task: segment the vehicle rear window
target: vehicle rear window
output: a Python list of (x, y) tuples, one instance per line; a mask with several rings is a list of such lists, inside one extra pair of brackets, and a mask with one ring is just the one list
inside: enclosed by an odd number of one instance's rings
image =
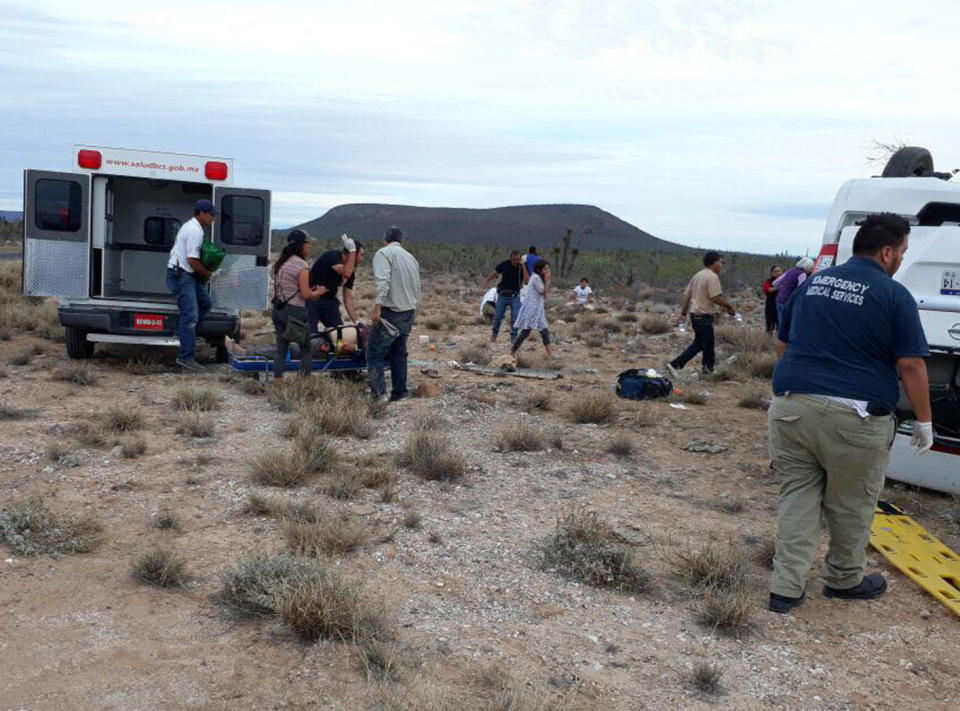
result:
[(926, 205), (918, 212), (918, 222), (920, 226), (939, 226), (945, 223), (960, 223), (960, 204), (950, 203), (934, 202)]
[(150, 245), (172, 246), (182, 223), (177, 218), (161, 217), (147, 217), (144, 223), (144, 241)]
[(68, 180), (48, 179), (40, 179), (35, 182), (34, 207), (34, 224), (39, 229), (48, 231), (75, 232), (79, 231), (81, 224), (82, 202), (82, 189), (78, 182)]
[(261, 198), (248, 196), (230, 195), (223, 198), (222, 203), (221, 230), (220, 235), (222, 243), (247, 246), (258, 246), (264, 241), (264, 202)]

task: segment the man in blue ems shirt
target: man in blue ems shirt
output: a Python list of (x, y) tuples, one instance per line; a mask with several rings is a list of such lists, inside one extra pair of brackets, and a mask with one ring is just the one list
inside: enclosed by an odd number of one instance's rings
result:
[(929, 355), (916, 304), (906, 287), (892, 279), (908, 246), (909, 223), (897, 215), (882, 213), (866, 217), (853, 240), (853, 257), (843, 265), (824, 270), (805, 281), (790, 298), (779, 328), (778, 361), (773, 378), (774, 399), (768, 414), (771, 463), (780, 483), (778, 526), (769, 608), (775, 612), (787, 612), (805, 600), (806, 576), (819, 546), (821, 517), (830, 531), (829, 547), (821, 573), (826, 597), (859, 600), (878, 598), (887, 588), (881, 573), (865, 574), (866, 546), (895, 431), (893, 412), (899, 395), (898, 376), (917, 417), (912, 442), (919, 455), (932, 446), (932, 422), (925, 357)]

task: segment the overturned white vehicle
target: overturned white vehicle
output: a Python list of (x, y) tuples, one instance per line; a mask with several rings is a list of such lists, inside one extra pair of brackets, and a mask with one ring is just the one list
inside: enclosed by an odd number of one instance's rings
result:
[(829, 212), (822, 246), (815, 269), (821, 269), (845, 262), (850, 256), (858, 222), (870, 213), (891, 212), (904, 217), (911, 225), (910, 242), (901, 267), (894, 277), (910, 290), (916, 301), (931, 354), (928, 364), (935, 445), (928, 454), (916, 457), (908, 443), (915, 416), (902, 392), (897, 408), (898, 430), (893, 445), (887, 474), (892, 479), (952, 494), (960, 494), (960, 184), (948, 181), (952, 174), (934, 173), (932, 159), (927, 149), (906, 146), (892, 156), (880, 178), (848, 180), (840, 189)]

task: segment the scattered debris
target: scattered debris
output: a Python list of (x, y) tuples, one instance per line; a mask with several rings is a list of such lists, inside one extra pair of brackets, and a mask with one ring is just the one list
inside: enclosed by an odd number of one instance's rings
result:
[(685, 451), (702, 453), (717, 454), (727, 451), (729, 447), (718, 442), (702, 440), (693, 440), (683, 447)]

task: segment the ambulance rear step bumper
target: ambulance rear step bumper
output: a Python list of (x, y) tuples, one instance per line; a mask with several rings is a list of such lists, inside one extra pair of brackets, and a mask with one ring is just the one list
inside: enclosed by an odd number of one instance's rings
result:
[(133, 336), (97, 333), (89, 333), (85, 336), (87, 341), (151, 346), (172, 347), (179, 347), (179, 338), (171, 337), (143, 336)]

